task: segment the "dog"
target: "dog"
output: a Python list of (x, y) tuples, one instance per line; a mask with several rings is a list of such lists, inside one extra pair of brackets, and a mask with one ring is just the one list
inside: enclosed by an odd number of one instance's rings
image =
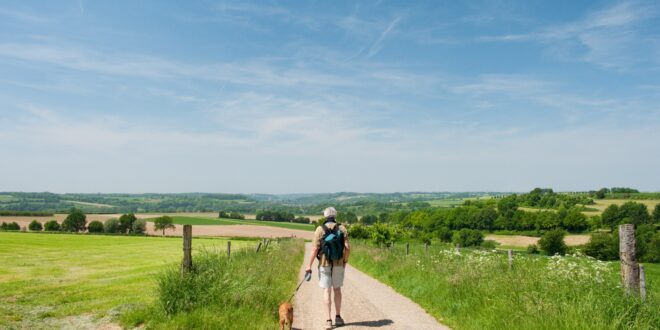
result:
[(285, 330), (285, 326), (288, 330), (292, 330), (293, 317), (293, 309), (292, 305), (288, 302), (284, 302), (280, 304), (279, 309), (279, 318), (280, 330)]

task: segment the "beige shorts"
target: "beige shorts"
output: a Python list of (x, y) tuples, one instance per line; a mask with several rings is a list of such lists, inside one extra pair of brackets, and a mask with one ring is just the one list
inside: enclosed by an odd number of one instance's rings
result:
[(327, 266), (319, 267), (319, 284), (321, 288), (339, 288), (343, 286), (344, 278), (344, 270), (345, 270), (343, 266), (333, 266), (335, 267)]

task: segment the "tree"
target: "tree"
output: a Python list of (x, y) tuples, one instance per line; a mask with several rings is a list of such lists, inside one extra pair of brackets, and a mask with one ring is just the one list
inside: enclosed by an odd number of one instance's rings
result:
[(68, 215), (62, 223), (61, 228), (63, 231), (76, 232), (84, 231), (86, 226), (86, 216), (82, 211), (72, 207)]
[(518, 207), (517, 200), (517, 195), (514, 194), (500, 199), (497, 206), (499, 213), (507, 219), (512, 219)]
[(162, 216), (155, 219), (154, 220), (154, 226), (155, 230), (162, 230), (164, 237), (165, 231), (166, 229), (170, 229), (174, 230), (176, 228), (171, 217), (167, 216)]
[(124, 233), (131, 233), (132, 231), (133, 223), (137, 220), (136, 216), (132, 213), (128, 213), (130, 214), (123, 214), (119, 219), (119, 232)]
[(547, 255), (553, 255), (558, 254), (563, 255), (566, 253), (567, 247), (564, 241), (565, 234), (564, 230), (560, 229), (556, 229), (548, 232), (539, 240), (539, 245), (543, 251), (545, 251)]
[(15, 231), (21, 230), (20, 225), (19, 226), (16, 222), (6, 223), (4, 221), (0, 227), (0, 230)]
[(36, 220), (33, 220), (29, 225), (28, 227), (30, 231), (42, 231), (43, 227), (41, 223)]
[(44, 225), (44, 230), (47, 231), (59, 231), (61, 228), (60, 224), (55, 220), (53, 220), (46, 222)]
[(660, 203), (658, 204), (656, 204), (654, 209), (652, 219), (652, 223), (660, 223)]
[(102, 222), (94, 220), (96, 221), (94, 221), (90, 222), (88, 226), (88, 232), (91, 233), (100, 233), (104, 231), (104, 227)]
[(375, 223), (378, 221), (378, 217), (374, 215), (363, 215), (359, 220), (359, 222), (366, 225), (370, 225)]
[(587, 219), (585, 215), (581, 213), (580, 209), (574, 207), (567, 211), (566, 215), (562, 221), (562, 224), (564, 228), (570, 231), (581, 231), (585, 230), (588, 226)]
[(132, 233), (141, 235), (145, 233), (146, 231), (146, 221), (142, 219), (139, 219), (135, 221), (132, 226)]
[(607, 226), (613, 231), (614, 229), (619, 223), (622, 218), (619, 208), (616, 204), (611, 204), (613, 205), (608, 206), (602, 214), (601, 219), (602, 223)]
[(452, 242), (462, 247), (473, 246), (479, 246), (483, 241), (483, 235), (480, 231), (471, 229), (464, 228), (459, 231), (454, 233), (452, 238)]
[(619, 209), (620, 216), (624, 218), (630, 218), (631, 223), (637, 225), (650, 223), (651, 219), (647, 208), (645, 204), (630, 201), (623, 204)]
[(610, 233), (593, 233), (589, 242), (585, 247), (584, 251), (586, 255), (593, 257), (600, 260), (617, 260), (619, 257), (619, 247), (618, 234), (614, 235)]
[(336, 220), (338, 223), (349, 224), (353, 223), (357, 223), (357, 217), (355, 213), (349, 211), (347, 212), (339, 212), (337, 215)]
[(605, 188), (601, 188), (601, 189), (595, 192), (595, 197), (598, 199), (604, 199), (609, 191), (609, 189)]
[(107, 233), (119, 233), (120, 231), (120, 227), (119, 220), (115, 218), (111, 218), (111, 219), (106, 220), (104, 226), (104, 231)]

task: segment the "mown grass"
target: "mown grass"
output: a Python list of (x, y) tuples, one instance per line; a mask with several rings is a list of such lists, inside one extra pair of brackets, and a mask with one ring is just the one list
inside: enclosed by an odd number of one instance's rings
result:
[[(297, 223), (281, 222), (265, 221), (242, 219), (244, 220), (236, 219), (215, 218), (201, 217), (179, 216), (173, 216), (173, 223), (183, 225), (183, 224), (200, 225), (252, 225), (267, 226), (301, 230), (312, 231), (315, 229), (314, 225), (309, 224)], [(146, 221), (152, 221), (156, 218), (148, 219)]]
[(618, 264), (601, 262), (585, 257), (549, 257), (515, 254), (514, 269), (509, 271), (506, 254), (487, 251), (473, 251), (463, 250), (459, 255), (452, 249), (433, 247), (426, 256), (423, 248), (415, 247), (410, 250), (415, 253), (407, 256), (403, 248), (382, 249), (354, 241), (351, 256), (351, 264), (392, 287), (397, 291), (415, 301), (440, 321), (456, 329), (660, 329), (660, 281), (658, 264), (646, 265), (648, 296), (646, 304), (635, 298), (626, 298), (619, 286)]
[[(0, 328), (60, 328), (68, 326), (74, 328), (94, 328), (100, 324), (94, 322), (109, 322), (118, 315), (136, 305), (154, 303), (157, 283), (156, 276), (171, 265), (180, 262), (182, 255), (182, 242), (180, 238), (86, 235), (0, 232)], [(226, 239), (193, 239), (193, 249), (196, 255), (198, 251), (211, 249), (223, 252), (226, 247)], [(232, 241), (232, 251), (249, 246), (251, 251), (257, 242), (244, 241)]]
[(258, 253), (246, 250), (233, 254), (231, 258), (215, 253), (202, 253), (196, 257), (194, 271), (182, 276), (178, 267), (174, 266), (158, 275), (158, 301), (125, 314), (122, 318), (123, 324), (128, 327), (143, 325), (149, 329), (275, 329), (278, 318), (277, 311), (279, 303), (288, 299), (295, 288), (304, 251), (302, 240), (288, 240), (272, 241), (266, 251)]

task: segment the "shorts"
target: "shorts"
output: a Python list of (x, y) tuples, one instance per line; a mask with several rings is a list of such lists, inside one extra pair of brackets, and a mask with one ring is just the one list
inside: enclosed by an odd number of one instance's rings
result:
[(319, 268), (319, 284), (321, 288), (340, 288), (343, 286), (344, 278), (344, 266), (323, 266)]

